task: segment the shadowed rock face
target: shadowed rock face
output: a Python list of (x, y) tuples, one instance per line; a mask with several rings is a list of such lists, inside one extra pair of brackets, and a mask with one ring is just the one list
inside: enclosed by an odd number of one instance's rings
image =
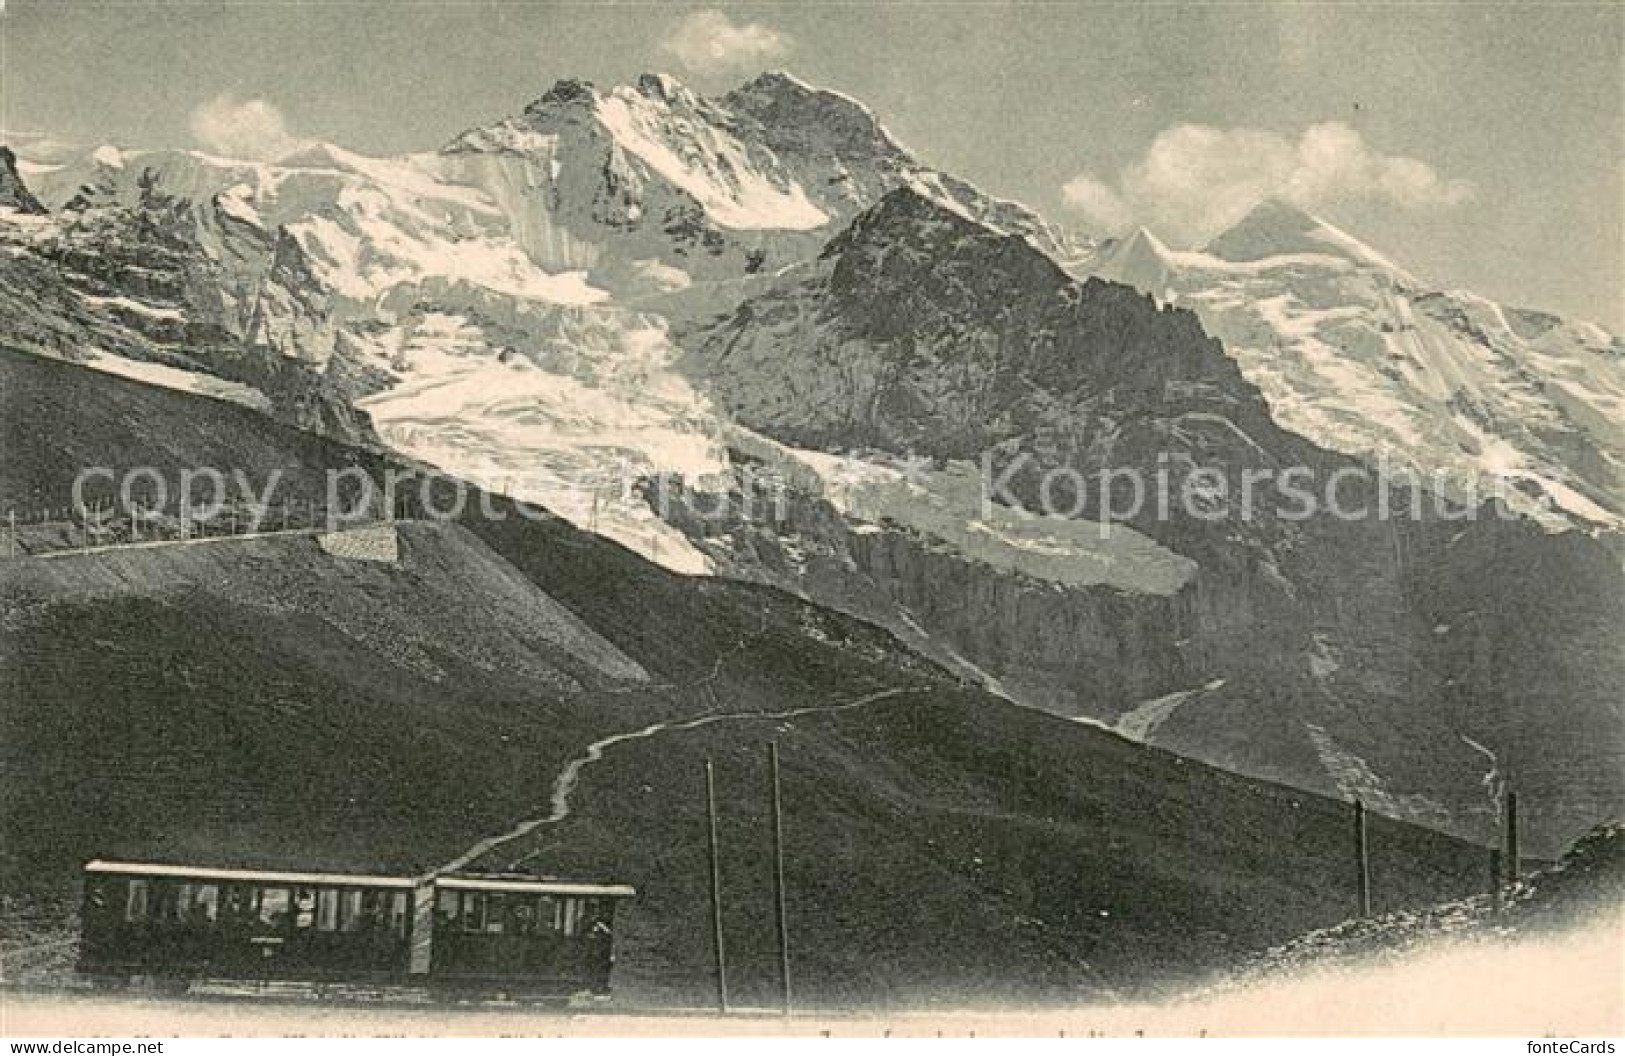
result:
[[(901, 452), (913, 449), (944, 458), (966, 458), (1029, 433), (1041, 421), (1069, 413), (1091, 416), (1101, 433), (1126, 412), (1155, 399), (1160, 410), (1211, 405), (1259, 420), (1265, 414), (1262, 402), (1188, 313), (1165, 312), (1127, 287), (1097, 281), (1077, 284), (1024, 239), (993, 230), (910, 190), (900, 188), (831, 242), (808, 277), (743, 306), (731, 321), (706, 334), (697, 370), (745, 424), (797, 443), (823, 448), (875, 446)], [(775, 340), (759, 347), (751, 338), (771, 328)], [(794, 369), (773, 365), (782, 352), (794, 358)], [(759, 371), (777, 369), (772, 384), (762, 384)], [(807, 325), (778, 326), (791, 316)]]
[[(1625, 650), (1612, 630), (1625, 615), (1625, 579), (1606, 543), (1480, 512), (1474, 520), (1440, 516), (1428, 495), (1419, 516), (1382, 519), (1369, 483), (1338, 495), (1363, 517), (1294, 516), (1272, 488), (1259, 490), (1255, 510), (1190, 511), (1176, 497), (1204, 469), (1231, 480), (1300, 465), (1315, 489), (1358, 464), (1279, 429), (1254, 388), (1194, 318), (1113, 283), (1073, 281), (1021, 239), (1003, 236), (908, 191), (896, 191), (832, 242), (819, 263), (714, 326), (685, 335), (695, 374), (746, 426), (790, 444), (833, 451), (864, 447), (939, 460), (987, 460), (1014, 503), (1038, 511), (1056, 505), (1055, 470), (1065, 471), (1059, 504), (1100, 517), (1099, 473), (1132, 470), (1147, 482), (1165, 474), (1174, 499), (1166, 517), (1148, 503), (1128, 524), (1199, 566), (1195, 579), (1170, 598), (1126, 595), (1104, 587), (1060, 589), (953, 555), (923, 536), (883, 524), (855, 534), (832, 516), (689, 529), (736, 566), (942, 645), (1018, 698), (1067, 714), (1115, 722), (1137, 707), (1173, 694), (1145, 733), (1151, 741), (1225, 766), (1379, 804), (1380, 808), (1481, 837), (1494, 831), (1487, 775), (1516, 780), (1542, 849), (1550, 852), (1623, 803), (1618, 704), (1605, 687), (1625, 677)], [(1073, 504), (1063, 484), (1080, 478), (1095, 492)], [(1389, 494), (1394, 510), (1409, 510), (1409, 497)]]
[(893, 139), (873, 112), (859, 102), (837, 92), (816, 88), (787, 73), (770, 72), (727, 94), (719, 102), (731, 114), (741, 135), (767, 146), (820, 204), (836, 216), (845, 217), (875, 204), (896, 187), (909, 187), (957, 206), (980, 221), (1025, 238), (1043, 252), (1061, 256), (1074, 250), (1067, 236), (1021, 204), (994, 199), (954, 176), (927, 168)]
[(25, 214), (42, 215), (48, 211), (31, 192), (18, 172), (16, 156), (9, 147), (0, 144), (0, 207), (12, 209)]

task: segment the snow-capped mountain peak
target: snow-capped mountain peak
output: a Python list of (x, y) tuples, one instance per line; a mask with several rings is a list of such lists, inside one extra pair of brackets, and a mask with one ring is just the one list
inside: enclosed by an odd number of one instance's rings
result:
[(1289, 202), (1268, 198), (1199, 251), (1170, 251), (1146, 230), (1106, 247), (1073, 270), (1129, 284), (1163, 301), (1192, 309), (1267, 399), (1276, 421), (1324, 447), (1414, 471), (1451, 498), (1474, 505), (1492, 495), (1552, 528), (1625, 525), (1625, 432), (1617, 424), (1625, 413), (1625, 359), (1618, 339), (1593, 325), (1503, 306), (1462, 290), (1438, 290), (1345, 231)]
[(1101, 277), (1132, 286), (1161, 300), (1167, 300), (1171, 279), (1178, 267), (1178, 254), (1165, 245), (1150, 229), (1140, 226), (1127, 236), (1102, 247), (1093, 271)]
[(1414, 282), (1411, 276), (1388, 258), (1325, 220), (1283, 199), (1273, 197), (1263, 200), (1238, 221), (1206, 244), (1203, 251), (1212, 257), (1234, 263), (1246, 263), (1296, 255), (1338, 257), (1360, 266), (1376, 268)]
[(813, 86), (791, 74), (777, 71), (763, 74), (721, 98), (721, 104), (775, 152), (794, 157), (820, 151), (848, 162), (861, 159), (871, 165), (887, 162), (900, 167), (913, 160), (868, 107), (844, 93)]
[(830, 219), (782, 169), (769, 149), (734, 134), (726, 110), (693, 92), (671, 75), (650, 73), (631, 84), (599, 89), (586, 81), (561, 80), (517, 116), (464, 133), (445, 148), (444, 154), (518, 154), (540, 165), (526, 178), (547, 188), (557, 210), (589, 212), (592, 220), (625, 230), (653, 223), (669, 226), (682, 211), (703, 210), (705, 220), (730, 231), (803, 231), (823, 227)]
[[(581, 80), (560, 81), (518, 115), (465, 133), (443, 148), (455, 178), (491, 187), (520, 211), (534, 214), (538, 205), (551, 214), (550, 238), (561, 228), (569, 240), (600, 242), (606, 228), (637, 243), (636, 253), (702, 280), (737, 271), (744, 258), (760, 269), (808, 257), (845, 222), (905, 183), (1004, 231), (1025, 236), (1043, 251), (1059, 257), (1069, 251), (1066, 238), (1026, 207), (989, 197), (978, 189), (921, 163), (892, 137), (869, 108), (842, 93), (813, 86), (789, 73), (768, 72), (716, 100), (700, 96), (670, 74), (646, 73), (631, 84), (603, 88)], [(553, 245), (544, 260), (581, 260), (579, 251), (560, 256)]]
[(543, 94), (525, 108), (527, 114), (543, 114), (552, 109), (573, 104), (591, 104), (597, 99), (597, 91), (592, 81), (576, 78), (565, 78), (557, 81)]

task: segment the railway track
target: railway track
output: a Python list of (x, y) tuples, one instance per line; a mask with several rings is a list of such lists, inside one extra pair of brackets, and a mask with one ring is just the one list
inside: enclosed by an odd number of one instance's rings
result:
[[(436, 870), (436, 874), (456, 872), (501, 847), (527, 836), (541, 828), (564, 821), (571, 813), (570, 800), (586, 768), (602, 760), (608, 750), (617, 745), (666, 733), (697, 729), (723, 722), (748, 721), (778, 721), (816, 714), (830, 714), (864, 707), (899, 696), (926, 691), (927, 686), (893, 687), (850, 700), (828, 705), (815, 705), (770, 712), (705, 713), (701, 715), (660, 721), (635, 730), (607, 736), (587, 746), (583, 753), (567, 762), (553, 782), (548, 815), (523, 821), (507, 832), (484, 839), (455, 859)], [(517, 868), (527, 860), (528, 856), (516, 860), (510, 865)]]

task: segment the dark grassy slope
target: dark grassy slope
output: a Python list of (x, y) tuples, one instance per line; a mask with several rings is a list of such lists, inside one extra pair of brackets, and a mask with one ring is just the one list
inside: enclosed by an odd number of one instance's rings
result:
[[(701, 760), (716, 757), (723, 781), (729, 928), (742, 998), (762, 997), (769, 974), (761, 741), (773, 735), (785, 749), (793, 926), (799, 992), (811, 1003), (1098, 995), (1205, 967), (1343, 917), (1349, 904), (1346, 809), (1331, 802), (1213, 770), (1078, 724), (1012, 707), (948, 679), (875, 629), (764, 588), (673, 576), (557, 520), (405, 526), (399, 567), (336, 560), (300, 537), (0, 563), (0, 762), (5, 772), (0, 871), (7, 893), (48, 896), (73, 890), (75, 864), (95, 853), (357, 868), (414, 868), (440, 861), (518, 820), (543, 815), (557, 770), (593, 740), (669, 718), (840, 705), (889, 688), (911, 691), (865, 707), (780, 720), (741, 718), (623, 743), (583, 774), (569, 819), (491, 853), (485, 862), (631, 880), (643, 892), (622, 929), (621, 989), (632, 997), (693, 1002), (707, 997)], [(236, 408), (67, 367), (0, 355), (7, 427), (0, 496), (39, 476), (62, 427), (22, 395), (42, 388), (78, 410), (74, 457), (195, 464), (251, 457), (255, 474), (301, 459), (308, 469), (357, 457)], [(1478, 850), (1424, 830), (1380, 821), (1374, 831), (1376, 885), (1384, 906), (1432, 902), (1476, 883)], [(556, 600), (603, 638), (549, 615)], [(616, 662), (610, 644), (649, 674), (643, 683)]]
[[(284, 471), (275, 498), (323, 502), (328, 467), (383, 467), (383, 458), (362, 449), (338, 445), (309, 433), (277, 425), (252, 410), (221, 401), (190, 398), (171, 390), (89, 372), (81, 367), (0, 347), (0, 500), (0, 509), (23, 512), (69, 505), (72, 480), (87, 467), (107, 467), (119, 475), (140, 465), (159, 470), (174, 496), (181, 470), (212, 466), (226, 473), (241, 467), (256, 490), (265, 489), (272, 469)], [(111, 500), (104, 478), (89, 482), (88, 498)]]
[[(784, 755), (791, 940), (799, 984), (821, 999), (903, 1004), (1048, 999), (1131, 990), (1148, 979), (1168, 982), (1224, 964), (1260, 936), (1320, 915), (1342, 919), (1350, 903), (1346, 807), (1237, 777), (1037, 713), (990, 708), (977, 693), (944, 691), (835, 714), (677, 733), (616, 748), (576, 793), (578, 815), (486, 863), (501, 866), (531, 854), (561, 864), (620, 854), (643, 894), (625, 934), (623, 982), (643, 993), (690, 996), (709, 968), (702, 764), (710, 756), (719, 766), (727, 934), (737, 989), (745, 1000), (772, 1000), (774, 970), (764, 740), (777, 739)], [(1427, 887), (1460, 890), (1480, 858), (1448, 840), (1383, 819), (1373, 825), (1373, 876), (1383, 907), (1407, 903)]]
[[(502, 580), (502, 567), (457, 528), (414, 525), (402, 530), (402, 568), (332, 559), (307, 538), (240, 541), (14, 563), (0, 573), (6, 630), (0, 652), (6, 708), (0, 723), (7, 769), (27, 777), (6, 783), (4, 863), (7, 882), (35, 883), (61, 876), (87, 853), (192, 857), (269, 864), (291, 855), (317, 866), (424, 869), (546, 795), (535, 789), (570, 749), (607, 723), (651, 721), (656, 703), (638, 682), (610, 677), (518, 609), (524, 593)], [(532, 605), (547, 602), (531, 587)]]

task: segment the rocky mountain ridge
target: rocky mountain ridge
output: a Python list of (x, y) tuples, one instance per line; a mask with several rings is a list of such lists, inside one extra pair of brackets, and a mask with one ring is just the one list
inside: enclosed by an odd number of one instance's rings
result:
[[(878, 508), (891, 532), (845, 531), (813, 501), (784, 527), (740, 518), (690, 519), (688, 531), (718, 558), (831, 603), (939, 639), (947, 653), (1018, 695), (1236, 770), (1319, 787), (1464, 832), (1491, 831), (1494, 808), (1482, 785), (1486, 771), (1515, 774), (1528, 802), (1556, 812), (1542, 822), (1568, 832), (1617, 808), (1619, 756), (1576, 730), (1604, 731), (1620, 719), (1606, 686), (1625, 674), (1610, 628), (1625, 612), (1625, 580), (1609, 546), (1576, 532), (1553, 536), (1531, 521), (1374, 478), (1355, 460), (1280, 428), (1265, 397), (1194, 315), (1094, 278), (1078, 283), (1024, 241), (997, 233), (903, 188), (854, 222), (815, 265), (791, 272), (722, 321), (681, 333), (697, 388), (715, 394), (739, 424), (799, 452), (877, 451), (901, 466), (923, 459), (911, 482), (940, 497), (955, 465), (982, 467), (983, 492), (964, 494), (952, 513), (965, 524), (985, 516), (988, 481), (1001, 482), (1000, 503), (1031, 518), (1061, 509), (1097, 528), (1097, 559), (1113, 536), (1146, 539), (1195, 565), (1170, 591), (1123, 575), (1058, 587), (1019, 573), (996, 577), (962, 548), (956, 562), (903, 503)], [(1489, 659), (1513, 635), (1544, 640), (1541, 657)], [(854, 480), (860, 500), (829, 488), (820, 501), (852, 514), (877, 482)], [(1311, 510), (1288, 499), (1289, 468), (1323, 501)], [(1236, 482), (1268, 481), (1249, 510)]]

